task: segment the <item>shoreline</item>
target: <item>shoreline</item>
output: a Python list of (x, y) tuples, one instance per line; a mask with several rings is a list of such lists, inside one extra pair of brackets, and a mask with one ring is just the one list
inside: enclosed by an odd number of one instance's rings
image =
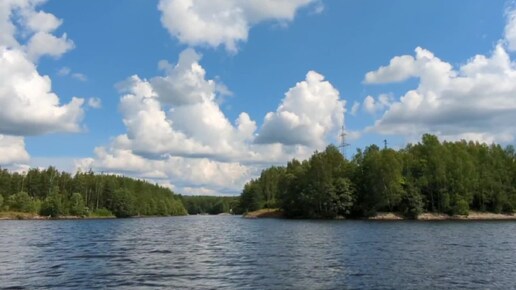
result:
[(451, 216), (446, 214), (440, 213), (425, 213), (421, 214), (415, 219), (409, 219), (395, 213), (378, 213), (375, 217), (364, 218), (368, 220), (379, 221), (404, 221), (408, 220), (423, 221), (497, 221), (512, 220), (516, 220), (516, 214), (501, 214), (485, 212), (471, 212), (467, 215), (457, 215)]
[[(501, 214), (485, 212), (476, 212), (472, 211), (467, 215), (458, 215), (452, 216), (440, 213), (423, 213), (418, 216), (417, 219), (412, 219), (406, 218), (397, 213), (389, 212), (381, 212), (372, 217), (354, 218), (347, 219), (349, 220), (387, 221), (509, 221), (513, 220), (516, 221), (516, 214)], [(247, 219), (266, 218), (285, 218), (279, 209), (262, 209), (256, 211), (245, 213), (242, 217)], [(342, 217), (337, 217), (332, 220), (346, 220)]]
[(277, 208), (272, 208), (274, 209), (262, 209), (254, 211), (243, 213), (242, 217), (250, 219), (259, 218), (284, 218), (283, 213), (282, 211)]
[[(156, 215), (146, 216), (141, 215), (124, 218), (118, 218), (115, 216), (81, 216), (65, 215), (57, 217), (43, 216), (36, 214), (32, 213), (16, 212), (0, 212), (0, 221), (19, 220), (43, 220), (41, 221), (48, 220), (85, 220), (108, 219), (122, 219), (145, 218), (172, 217), (170, 216), (160, 216)], [(189, 216), (187, 215), (181, 215), (184, 216)]]
[(0, 212), (0, 221), (7, 220), (74, 220), (107, 219), (115, 219), (115, 216), (74, 216), (70, 215), (57, 217), (43, 216), (37, 214), (20, 212)]
[[(501, 214), (485, 212), (471, 212), (467, 215), (458, 215), (452, 216), (441, 213), (425, 213), (421, 214), (415, 219), (404, 218), (401, 214), (390, 212), (380, 212), (376, 215), (371, 217), (353, 218), (345, 218), (340, 216), (330, 220), (354, 220), (377, 221), (512, 221), (512, 220), (516, 221), (516, 214)], [(116, 219), (116, 216), (61, 216), (57, 217), (43, 216), (31, 213), (15, 212), (0, 212), (0, 221), (9, 220), (83, 220), (106, 219)], [(263, 209), (242, 214), (242, 217), (247, 219), (268, 218), (281, 219), (285, 218), (282, 211), (278, 209)], [(136, 216), (128, 218), (143, 218), (156, 217), (158, 216)]]

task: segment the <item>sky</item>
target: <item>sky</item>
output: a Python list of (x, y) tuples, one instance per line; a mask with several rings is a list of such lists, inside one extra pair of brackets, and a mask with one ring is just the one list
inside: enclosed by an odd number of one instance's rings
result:
[(489, 143), (514, 144), (516, 133), (516, 6), (514, 1), (491, 0), (449, 1), (445, 0), (401, 0), (385, 1), (363, 0), (127, 0), (122, 7), (118, 0), (87, 1), (1, 0), (0, 5), (0, 167), (22, 172), (31, 168), (52, 166), (73, 173), (79, 170), (118, 174), (145, 179), (169, 187), (179, 194), (237, 195), (247, 181), (258, 176), (264, 167), (284, 164), (293, 158), (303, 159), (331, 144), (339, 144), (342, 125), (347, 133), (346, 157), (351, 158), (356, 149), (373, 144), (398, 148), (419, 140), (424, 133), (434, 134), (443, 140), (470, 140)]

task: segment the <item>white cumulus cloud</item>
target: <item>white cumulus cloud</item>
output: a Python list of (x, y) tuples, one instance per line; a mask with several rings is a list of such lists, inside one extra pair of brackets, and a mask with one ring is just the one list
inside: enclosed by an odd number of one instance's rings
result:
[(206, 80), (205, 77), (206, 72), (199, 62), (202, 56), (192, 49), (187, 49), (180, 53), (178, 64), (174, 66), (165, 61), (160, 61), (160, 67), (166, 72), (165, 76), (156, 77), (151, 80), (152, 87), (156, 92), (161, 102), (176, 106), (189, 105), (206, 101), (213, 101), (219, 92), (218, 89), (221, 85), (218, 86), (214, 80)]
[(83, 113), (82, 105), (85, 100), (77, 98), (73, 98), (70, 103), (62, 105), (58, 96), (51, 89), (51, 79), (47, 76), (42, 76), (37, 72), (36, 67), (26, 56), (22, 51), (0, 47), (0, 108), (0, 133), (14, 135), (36, 135), (54, 132), (79, 132)]
[[(388, 66), (382, 67), (366, 75), (366, 82), (375, 83), (402, 81), (410, 77), (419, 78), (418, 88), (406, 92), (397, 100), (391, 103), (386, 111), (370, 130), (386, 134), (417, 135), (427, 132), (435, 133), (450, 139), (457, 139), (453, 136), (469, 139), (503, 142), (513, 139), (516, 132), (514, 125), (516, 121), (516, 66), (510, 58), (502, 44), (498, 44), (490, 56), (478, 55), (472, 58), (458, 68), (454, 68), (451, 64), (440, 59), (428, 50), (417, 48), (415, 56), (402, 56), (393, 58)], [(405, 59), (400, 67), (399, 59)], [(400, 73), (401, 69), (409, 73)]]
[(171, 155), (205, 157), (209, 156), (220, 159), (229, 159), (236, 155), (243, 154), (250, 154), (241, 149), (253, 138), (256, 125), (246, 113), (242, 113), (234, 123), (227, 119), (216, 101), (219, 86), (215, 81), (206, 79), (204, 69), (199, 65), (200, 55), (188, 48), (180, 54), (177, 66), (166, 65), (165, 76), (156, 77), (149, 81), (141, 79), (137, 76), (133, 76), (119, 85), (119, 89), (128, 93), (121, 98), (120, 107), (127, 130), (127, 134), (119, 138), (126, 145), (139, 154), (155, 158), (161, 158), (165, 155)]
[(38, 0), (2, 0), (0, 4), (0, 128), (0, 163), (4, 164), (24, 162), (29, 161), (29, 155), (25, 149), (23, 136), (44, 134), (54, 132), (75, 132), (80, 130), (80, 122), (83, 116), (83, 111), (82, 107), (84, 100), (74, 97), (68, 104), (62, 104), (58, 96), (52, 92), (51, 80), (48, 76), (42, 75), (38, 72), (36, 63), (41, 56), (59, 57), (75, 46), (65, 33), (58, 37), (52, 33), (62, 24), (62, 20), (49, 13), (39, 10), (37, 6), (46, 1)]
[(365, 83), (369, 84), (374, 83), (387, 83), (404, 81), (410, 77), (414, 77), (416, 73), (415, 71), (414, 58), (408, 55), (394, 57), (391, 61), (388, 66), (383, 66), (376, 70), (377, 71), (368, 72), (365, 77)]
[(285, 97), (276, 112), (269, 112), (265, 117), (264, 123), (255, 142), (265, 144), (276, 143), (291, 145), (319, 146), (326, 142), (328, 134), (337, 130), (343, 125), (345, 108), (345, 102), (339, 99), (339, 92), (332, 86), (330, 82), (324, 80), (324, 76), (314, 71), (309, 71), (304, 81), (298, 83), (285, 94)]
[(52, 14), (41, 11), (37, 11), (29, 10), (25, 11), (24, 20), (26, 23), (26, 27), (35, 32), (45, 32), (49, 33), (57, 29), (64, 22), (60, 19), (59, 19)]
[(392, 96), (389, 94), (380, 94), (377, 99), (369, 95), (364, 99), (362, 106), (364, 110), (368, 113), (372, 115), (374, 115), (378, 112), (382, 112), (383, 111), (391, 105), (392, 101)]
[[(344, 102), (340, 100), (338, 91), (318, 73), (308, 72), (306, 80), (299, 83), (288, 92), (277, 112), (291, 111), (302, 119), (301, 125), (307, 128), (314, 140), (307, 142), (278, 142), (274, 140), (267, 144), (256, 143), (257, 125), (246, 112), (241, 112), (235, 121), (230, 121), (220, 108), (217, 98), (226, 90), (220, 91), (221, 84), (214, 80), (207, 79), (204, 68), (200, 65), (201, 56), (190, 48), (180, 54), (176, 66), (162, 61), (159, 66), (164, 70), (164, 75), (146, 80), (134, 75), (116, 86), (123, 94), (120, 100), (120, 109), (126, 129), (125, 133), (114, 138), (110, 144), (96, 148), (94, 157), (77, 160), (77, 167), (87, 171), (90, 167), (98, 171), (122, 173), (137, 177), (155, 180), (161, 183), (172, 185), (177, 192), (192, 193), (205, 193), (234, 194), (239, 192), (246, 181), (258, 174), (261, 169), (272, 164), (283, 163), (293, 158), (305, 158), (316, 150), (324, 149), (331, 136), (332, 129), (341, 127), (343, 120)], [(286, 127), (280, 135), (290, 135), (290, 129)]]
[(210, 1), (196, 0), (160, 0), (158, 7), (162, 14), (161, 21), (171, 35), (178, 38), (180, 42), (190, 45), (205, 45), (216, 47), (223, 45), (228, 51), (235, 52), (239, 42), (245, 42), (252, 26), (258, 23), (266, 21), (280, 21), (285, 22), (293, 20), (298, 9), (311, 3), (318, 2), (314, 0), (214, 0)]
[(25, 148), (24, 138), (22, 137), (8, 136), (4, 135), (0, 135), (0, 165), (6, 165), (18, 163), (26, 163), (29, 159), (29, 155)]
[(57, 37), (47, 32), (36, 32), (30, 39), (27, 45), (26, 50), (29, 58), (34, 61), (38, 60), (41, 56), (46, 55), (51, 56), (55, 58), (59, 57), (68, 51), (74, 48), (74, 43), (68, 39), (66, 33), (61, 36), (62, 37)]
[[(15, 49), (23, 50), (31, 61), (36, 61), (42, 56), (47, 55), (56, 58), (60, 56), (74, 47), (74, 43), (64, 34), (58, 37), (52, 33), (62, 24), (62, 20), (59, 19), (52, 14), (37, 10), (37, 6), (46, 1), (39, 0), (5, 0), (0, 3), (0, 46)], [(26, 43), (20, 43), (17, 39), (16, 35), (23, 35), (23, 39), (28, 39)]]

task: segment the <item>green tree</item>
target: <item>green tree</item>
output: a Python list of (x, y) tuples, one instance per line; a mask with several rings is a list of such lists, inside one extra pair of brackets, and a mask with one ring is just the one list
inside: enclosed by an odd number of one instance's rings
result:
[(406, 217), (411, 219), (415, 219), (423, 212), (424, 208), (424, 204), (422, 198), (422, 196), (416, 187), (413, 184), (409, 183), (405, 185), (405, 189), (401, 199), (399, 207), (402, 214)]
[(350, 164), (344, 158), (335, 146), (329, 146), (322, 152), (315, 152), (309, 160), (302, 163), (296, 160), (289, 162), (286, 169), (278, 182), (278, 190), (280, 193), (280, 205), (285, 214), (290, 217), (320, 217), (331, 218), (339, 215), (346, 216), (350, 214), (354, 199), (355, 188), (348, 176), (352, 176)]
[(59, 193), (57, 192), (52, 192), (51, 194), (47, 196), (43, 203), (41, 205), (40, 214), (44, 216), (58, 217), (63, 214), (65, 210), (63, 204), (62, 199)]
[(395, 151), (391, 149), (380, 150), (378, 146), (372, 145), (365, 149), (360, 165), (362, 173), (358, 181), (361, 183), (359, 203), (363, 214), (367, 216), (376, 214), (376, 212), (384, 210), (391, 211), (397, 208), (403, 194), (403, 177), (402, 172), (403, 168), (402, 164)]
[(330, 218), (338, 215), (345, 216), (350, 216), (352, 208), (354, 204), (355, 194), (355, 190), (354, 186), (351, 181), (347, 178), (338, 178), (334, 180), (333, 186), (334, 190), (332, 193), (331, 200), (333, 207), (329, 214)]
[(274, 208), (278, 206), (277, 202), (279, 187), (279, 182), (284, 174), (284, 168), (280, 167), (273, 167), (263, 170), (260, 176), (259, 180), (262, 197), (264, 201), (264, 208)]
[(262, 199), (258, 188), (259, 186), (258, 182), (251, 180), (250, 182), (245, 185), (240, 199), (240, 207), (245, 211), (254, 211), (260, 209), (262, 205)]
[[(133, 195), (126, 189), (118, 189), (114, 191), (112, 198), (111, 207), (107, 208), (117, 217), (125, 218), (133, 216), (136, 214), (135, 209), (135, 199)], [(166, 212), (166, 205), (160, 203), (161, 206), (165, 208), (164, 212)]]
[(69, 211), (71, 215), (79, 216), (83, 216), (87, 215), (87, 208), (85, 204), (84, 200), (81, 194), (77, 192), (73, 193), (70, 199), (69, 206)]

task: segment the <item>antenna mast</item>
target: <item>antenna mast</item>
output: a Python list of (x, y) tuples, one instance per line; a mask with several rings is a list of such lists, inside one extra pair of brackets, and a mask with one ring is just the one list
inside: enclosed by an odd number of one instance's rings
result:
[(346, 143), (346, 135), (347, 135), (345, 131), (344, 125), (343, 125), (341, 130), (341, 134), (340, 135), (341, 141), (338, 147), (339, 147), (340, 150), (342, 155), (345, 157), (346, 157), (346, 152), (345, 148), (351, 145), (348, 143)]

